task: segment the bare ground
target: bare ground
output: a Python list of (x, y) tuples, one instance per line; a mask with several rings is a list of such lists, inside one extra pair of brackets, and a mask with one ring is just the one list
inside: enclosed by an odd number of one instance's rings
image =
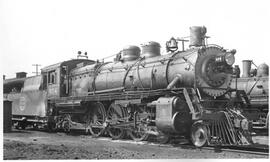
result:
[(69, 135), (62, 133), (51, 133), (39, 131), (27, 130), (21, 131), (15, 130), (10, 133), (4, 133), (4, 159), (14, 160), (17, 159), (177, 159), (190, 158), (194, 159), (215, 158), (242, 158), (246, 159), (253, 158), (269, 158), (269, 156), (253, 155), (249, 154), (226, 152), (216, 152), (211, 150), (195, 149), (186, 148), (178, 146), (153, 144), (154, 143), (136, 142), (129, 140), (119, 141), (104, 137), (100, 138), (93, 138), (90, 136), (77, 134)]

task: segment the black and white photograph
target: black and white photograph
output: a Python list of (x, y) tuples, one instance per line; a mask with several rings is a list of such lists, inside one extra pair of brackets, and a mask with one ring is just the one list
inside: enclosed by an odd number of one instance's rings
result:
[(4, 79), (0, 79), (1, 121), (1, 139), (0, 152), (2, 160), (156, 160), (232, 160), (269, 160), (269, 83), (270, 12), (268, 0), (104, 0), (0, 0), (0, 75)]

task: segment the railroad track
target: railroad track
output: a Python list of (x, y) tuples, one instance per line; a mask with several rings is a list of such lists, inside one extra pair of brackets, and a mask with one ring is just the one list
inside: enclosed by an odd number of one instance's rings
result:
[(114, 142), (121, 142), (131, 144), (150, 145), (155, 145), (159, 147), (177, 147), (185, 149), (190, 149), (207, 150), (211, 150), (218, 153), (223, 152), (231, 152), (236, 153), (249, 154), (265, 156), (269, 156), (269, 147), (265, 145), (263, 146), (207, 146), (199, 148), (196, 147), (186, 142), (179, 143), (175, 143), (161, 144), (156, 141), (142, 141), (138, 142), (131, 140), (128, 139), (124, 140), (113, 140), (110, 138), (105, 137), (101, 137), (99, 138), (95, 138), (101, 140), (106, 140)]
[[(249, 154), (265, 156), (269, 156), (269, 146), (267, 145), (263, 145), (245, 146), (222, 146), (218, 145), (214, 146), (207, 146), (199, 148), (196, 147), (190, 144), (187, 140), (183, 139), (180, 139), (172, 140), (170, 143), (164, 144), (159, 143), (155, 138), (150, 138), (149, 141), (141, 141), (137, 142), (129, 139), (122, 139), (114, 140), (109, 137), (94, 137), (86, 135), (81, 135), (87, 138), (94, 138), (98, 140), (104, 140), (114, 142), (119, 142), (131, 144), (148, 145), (155, 145), (159, 147), (179, 147), (185, 149), (189, 149), (208, 150), (213, 150), (213, 151), (218, 153), (223, 152), (231, 152), (236, 153)], [(82, 133), (76, 132), (71, 133), (74, 134), (80, 134)]]
[[(267, 148), (248, 147), (234, 146), (207, 146), (199, 148), (196, 147), (188, 144), (176, 144), (178, 145), (174, 145), (174, 147), (180, 147), (186, 149), (192, 149), (207, 150), (211, 150), (218, 153), (223, 152), (231, 152), (235, 153), (250, 154), (256, 155), (269, 156), (269, 149)], [(162, 144), (158, 146), (167, 147), (173, 146), (170, 144)]]
[[(218, 153), (223, 152), (231, 152), (235, 153), (250, 154), (256, 155), (269, 156), (269, 149), (267, 148), (261, 148), (251, 147), (227, 146), (207, 146), (199, 148), (196, 147), (188, 144), (177, 144), (176, 147), (179, 147), (189, 149), (209, 150), (211, 150)], [(171, 144), (162, 144), (162, 146), (167, 147)]]
[(246, 148), (239, 146), (241, 147), (237, 146), (226, 146), (219, 148), (218, 148), (214, 146), (209, 146), (207, 147), (203, 147), (202, 149), (210, 150), (214, 150), (216, 152), (224, 152), (222, 151), (228, 152), (241, 153), (248, 154), (261, 155), (265, 156), (269, 156), (269, 149), (267, 148), (262, 148), (248, 147), (244, 147)]

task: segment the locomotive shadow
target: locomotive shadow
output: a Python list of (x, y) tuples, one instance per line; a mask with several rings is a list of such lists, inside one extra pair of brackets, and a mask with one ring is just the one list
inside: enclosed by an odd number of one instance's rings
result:
[(30, 134), (32, 133), (26, 130), (24, 130), (12, 129), (12, 130), (8, 132), (3, 132), (6, 133), (21, 133)]

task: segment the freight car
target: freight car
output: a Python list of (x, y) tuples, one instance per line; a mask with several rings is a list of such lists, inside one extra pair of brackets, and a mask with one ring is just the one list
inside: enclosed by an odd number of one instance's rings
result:
[(268, 93), (269, 93), (268, 81), (269, 69), (268, 65), (264, 63), (258, 66), (257, 69), (251, 69), (252, 62), (255, 65), (252, 60), (243, 60), (243, 72), (241, 77), (240, 78), (240, 73), (239, 66), (235, 66), (235, 78), (233, 78), (231, 86), (232, 89), (237, 89), (238, 91), (236, 92), (242, 92), (241, 96), (246, 96), (244, 97), (248, 99), (243, 103), (241, 101), (238, 103), (241, 103), (240, 110), (248, 119), (252, 121), (254, 130), (255, 129), (265, 129), (268, 133), (269, 113), (269, 97)]
[[(232, 109), (230, 102), (230, 87), (236, 50), (226, 50), (217, 45), (208, 45), (205, 40), (206, 27), (190, 27), (190, 44), (188, 49), (184, 48), (184, 40), (172, 38), (166, 43), (167, 54), (161, 55), (160, 46), (158, 42), (147, 42), (140, 47), (134, 46), (127, 46), (117, 55), (113, 62), (95, 61), (84, 59), (74, 59), (46, 67), (41, 70), (41, 76), (32, 77), (25, 80), (18, 100), (14, 102), (13, 115), (17, 117), (18, 123), (27, 123), (30, 117), (42, 122), (51, 130), (63, 129), (68, 132), (73, 129), (82, 129), (97, 137), (105, 133), (109, 134), (114, 139), (121, 139), (127, 135), (136, 141), (145, 140), (151, 135), (156, 135), (161, 142), (166, 142), (171, 138), (178, 138), (183, 137), (190, 138), (192, 143), (198, 147), (208, 144), (218, 143), (226, 145), (238, 145), (252, 143), (249, 133), (249, 124), (246, 118)], [(178, 41), (182, 41), (182, 50), (178, 49)], [(30, 106), (34, 101), (35, 105)]]

